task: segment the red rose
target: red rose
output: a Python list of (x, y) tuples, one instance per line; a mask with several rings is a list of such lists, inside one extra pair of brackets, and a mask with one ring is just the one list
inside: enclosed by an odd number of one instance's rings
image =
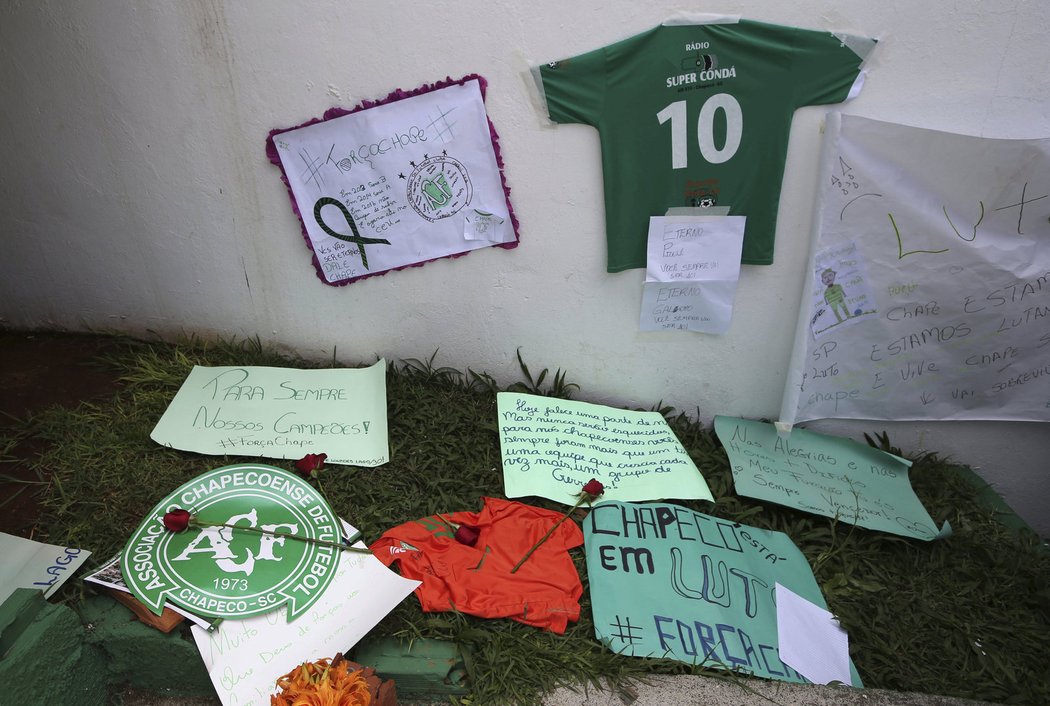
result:
[(456, 531), (454, 537), (457, 542), (471, 547), (475, 546), (481, 533), (477, 527), (466, 525), (460, 525)]
[(555, 523), (539, 541), (529, 549), (523, 557), (515, 564), (510, 573), (516, 573), (528, 559), (574, 511), (584, 503), (590, 504), (604, 493), (604, 486), (599, 480), (591, 478), (583, 487), (577, 495), (577, 499), (573, 507), (560, 518)]
[(178, 533), (186, 529), (189, 525), (191, 517), (191, 513), (185, 509), (177, 508), (166, 513), (163, 517), (163, 523), (166, 529), (172, 532)]
[(604, 487), (602, 483), (596, 479), (591, 479), (582, 487), (582, 492), (595, 497), (602, 495), (604, 491)]
[(300, 475), (305, 479), (309, 479), (315, 476), (317, 471), (321, 470), (328, 454), (323, 453), (317, 454), (309, 453), (295, 463), (295, 466)]

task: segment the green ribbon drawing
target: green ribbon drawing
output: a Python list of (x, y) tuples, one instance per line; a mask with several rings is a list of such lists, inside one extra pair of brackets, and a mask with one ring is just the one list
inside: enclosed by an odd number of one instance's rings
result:
[[(320, 228), (333, 237), (348, 242), (357, 244), (364, 268), (369, 269), (365, 248), (366, 244), (391, 244), (387, 239), (368, 238), (360, 236), (355, 221), (347, 208), (342, 202), (330, 197), (322, 197), (317, 200), (314, 209), (314, 217)], [(321, 215), (321, 208), (326, 205), (331, 205), (336, 207), (341, 211), (353, 234), (352, 236), (347, 236), (334, 231), (326, 224)]]

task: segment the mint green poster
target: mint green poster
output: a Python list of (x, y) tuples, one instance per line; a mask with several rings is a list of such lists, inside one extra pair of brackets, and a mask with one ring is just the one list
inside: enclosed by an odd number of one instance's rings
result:
[(928, 541), (949, 536), (952, 530), (946, 521), (939, 530), (911, 487), (908, 475), (910, 461), (855, 441), (796, 428), (781, 437), (773, 424), (731, 417), (715, 416), (714, 428), (729, 457), (736, 491), (740, 495), (768, 501), (876, 530)]
[(238, 455), (283, 459), (300, 459), (307, 453), (327, 453), (326, 463), (370, 467), (381, 466), (389, 461), (385, 359), (365, 368), (298, 369), (262, 366), (194, 367), (151, 432), (151, 439), (164, 446), (211, 455)]
[(633, 501), (674, 499), (714, 500), (705, 480), (663, 416), (658, 412), (638, 412), (589, 403), (519, 393), (501, 392), (496, 395), (502, 460), (506, 497), (511, 498), (536, 495), (572, 506), (583, 484), (594, 478), (604, 484), (604, 498)]
[[(823, 609), (827, 606), (805, 558), (787, 535), (736, 523), (671, 504), (636, 504), (608, 501), (594, 505), (584, 524), (586, 558), (596, 637), (616, 653), (638, 657), (666, 658), (791, 682), (807, 681), (780, 659), (775, 594), (778, 583)], [(851, 662), (852, 685), (863, 686)]]

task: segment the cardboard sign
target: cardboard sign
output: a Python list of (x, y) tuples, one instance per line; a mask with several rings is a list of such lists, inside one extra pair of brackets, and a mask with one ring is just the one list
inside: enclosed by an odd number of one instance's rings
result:
[(42, 543), (0, 532), (0, 554), (4, 557), (0, 574), (0, 604), (18, 588), (28, 588), (42, 590), (45, 597), (50, 597), (84, 562), (91, 555), (91, 551)]
[[(281, 610), (240, 620), (223, 622), (213, 633), (194, 625), (192, 633), (220, 701), (226, 706), (269, 706), (277, 678), (303, 662), (347, 652), (417, 587), (420, 582), (403, 578), (386, 567), (374, 557), (350, 553), (340, 561), (332, 580), (322, 596), (295, 622), (289, 623)], [(343, 521), (343, 533), (349, 536), (357, 532)]]
[(715, 430), (729, 457), (737, 493), (841, 520), (867, 528), (925, 540), (938, 539), (951, 535), (948, 522), (939, 530), (911, 487), (908, 476), (910, 461), (854, 441), (797, 428), (781, 436), (773, 424), (716, 415)]

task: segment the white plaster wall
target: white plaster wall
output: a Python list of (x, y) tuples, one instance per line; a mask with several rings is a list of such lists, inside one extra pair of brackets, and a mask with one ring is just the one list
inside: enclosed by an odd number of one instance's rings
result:
[[(251, 336), (315, 357), (356, 361), (428, 356), (439, 348), (439, 364), (484, 370), (507, 382), (517, 379), (516, 348), (533, 368), (562, 367), (588, 400), (646, 407), (661, 401), (709, 421), (715, 414), (775, 417), (779, 406), (804, 269), (823, 108), (804, 108), (796, 114), (780, 210), (774, 267), (744, 267), (731, 330), (726, 336), (637, 332), (642, 270), (606, 275), (600, 164), (596, 132), (584, 126), (544, 126), (524, 77), (528, 65), (573, 55), (647, 29), (678, 10), (730, 13), (782, 24), (851, 31), (881, 37), (864, 91), (847, 109), (868, 117), (992, 137), (1050, 136), (1050, 4), (1040, 0), (931, 0), (806, 0), (795, 2), (728, 0), (717, 5), (619, 0), (475, 0), (450, 3), (363, 2), (358, 0), (254, 1), (7, 0), (0, 8), (0, 320), (6, 327)], [(488, 111), (499, 132), (514, 207), (522, 223), (520, 248), (487, 250), (335, 289), (317, 281), (277, 169), (263, 155), (266, 132), (402, 88), (475, 72), (489, 79)], [(1039, 424), (824, 422), (811, 427), (848, 435), (885, 429), (908, 451), (935, 450), (976, 466), (1029, 522), (1048, 535), (1046, 461), (1050, 456), (1050, 429)]]

